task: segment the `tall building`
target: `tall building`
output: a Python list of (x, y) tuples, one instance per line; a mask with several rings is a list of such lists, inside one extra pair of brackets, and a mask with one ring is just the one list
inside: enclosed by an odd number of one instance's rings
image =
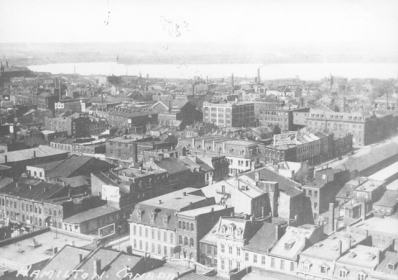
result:
[(216, 125), (220, 127), (246, 127), (255, 126), (254, 105), (253, 103), (239, 103), (235, 102), (219, 103), (215, 103), (203, 102), (203, 110), (204, 114), (203, 118), (204, 122), (214, 123)]

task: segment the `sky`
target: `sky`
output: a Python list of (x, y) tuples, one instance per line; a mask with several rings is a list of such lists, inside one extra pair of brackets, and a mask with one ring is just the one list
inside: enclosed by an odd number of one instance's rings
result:
[(299, 0), (158, 0), (0, 0), (0, 43), (31, 42), (184, 42), (264, 43), (309, 42), (323, 44), (347, 44), (351, 43), (384, 44), (398, 50), (398, 0)]

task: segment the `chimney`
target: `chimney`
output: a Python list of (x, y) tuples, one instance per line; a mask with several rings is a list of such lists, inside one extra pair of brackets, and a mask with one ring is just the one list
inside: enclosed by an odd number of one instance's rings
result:
[(212, 207), (211, 210), (211, 212), (214, 212), (214, 207)]
[(5, 155), (4, 156), (5, 163), (9, 162), (8, 161), (8, 157), (9, 156)]
[(192, 149), (195, 149), (195, 140), (196, 139), (192, 138), (192, 142), (191, 146), (192, 144)]
[(73, 246), (74, 248), (75, 244), (75, 241), (73, 241), (75, 240), (71, 241), (71, 246)]
[(79, 263), (81, 263), (83, 259), (83, 254), (79, 254)]
[(334, 203), (329, 203), (329, 210), (330, 214), (329, 219), (329, 228), (330, 232), (333, 232), (335, 230), (334, 225)]
[(301, 107), (304, 107), (304, 99), (302, 96), (300, 99), (300, 103)]
[(279, 225), (277, 224), (275, 224), (275, 240), (279, 240)]
[(225, 153), (226, 147), (226, 143), (224, 141), (223, 143), (223, 153)]
[(338, 252), (339, 254), (337, 255), (341, 256), (342, 254), (342, 242), (340, 239), (338, 242)]
[(366, 219), (366, 202), (364, 199), (361, 203), (361, 215), (362, 221), (365, 221)]
[(54, 247), (52, 248), (54, 256), (56, 253), (57, 255), (58, 249), (57, 247), (56, 247)]
[(94, 272), (93, 270), (94, 275), (100, 276), (101, 274), (101, 260), (99, 259), (95, 259), (93, 264)]
[(217, 142), (213, 141), (212, 144), (212, 150), (215, 151), (216, 149), (215, 143)]
[(36, 151), (34, 149), (33, 154), (33, 158), (36, 158)]
[(162, 204), (162, 200), (158, 200), (158, 204)]
[(250, 220), (250, 221), (252, 224), (253, 226), (255, 219), (254, 215), (251, 215)]
[(132, 246), (130, 245), (126, 247), (126, 253), (130, 255), (132, 255)]
[(231, 212), (231, 215), (229, 216), (234, 217), (234, 212)]
[(264, 206), (261, 208), (262, 212), (262, 217), (265, 217), (265, 207)]
[(183, 192), (183, 196), (187, 196), (187, 193), (185, 192)]

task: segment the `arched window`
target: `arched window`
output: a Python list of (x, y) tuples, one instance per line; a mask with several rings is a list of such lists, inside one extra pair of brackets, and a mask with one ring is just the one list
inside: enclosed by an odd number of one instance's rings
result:
[(181, 221), (179, 221), (178, 226), (180, 230), (182, 226), (182, 225)]
[(191, 223), (191, 231), (194, 231), (194, 225), (195, 224)]
[(186, 224), (187, 223), (183, 222), (183, 227), (184, 231), (186, 228)]
[(188, 245), (188, 238), (186, 237), (184, 237), (184, 245)]
[(194, 239), (192, 238), (190, 238), (190, 247), (194, 247)]
[(183, 244), (183, 239), (181, 235), (179, 237), (179, 244), (183, 245), (181, 244)]

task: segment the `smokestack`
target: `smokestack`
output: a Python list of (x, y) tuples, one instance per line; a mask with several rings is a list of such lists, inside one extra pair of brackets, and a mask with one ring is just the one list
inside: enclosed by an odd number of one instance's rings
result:
[(133, 153), (134, 163), (137, 163), (138, 161), (138, 144), (136, 143), (134, 143), (132, 144), (133, 148)]
[(93, 267), (94, 269), (93, 268), (94, 272), (93, 270), (94, 275), (96, 275), (100, 276), (101, 274), (101, 260), (99, 259), (95, 259), (93, 263)]
[(231, 81), (232, 93), (234, 93), (234, 75), (232, 72), (231, 77)]
[(334, 203), (329, 203), (329, 210), (330, 214), (329, 219), (329, 226), (330, 232), (333, 232), (335, 230), (334, 225)]
[(260, 84), (261, 82), (260, 72), (260, 68), (258, 68), (257, 75), (257, 83)]

